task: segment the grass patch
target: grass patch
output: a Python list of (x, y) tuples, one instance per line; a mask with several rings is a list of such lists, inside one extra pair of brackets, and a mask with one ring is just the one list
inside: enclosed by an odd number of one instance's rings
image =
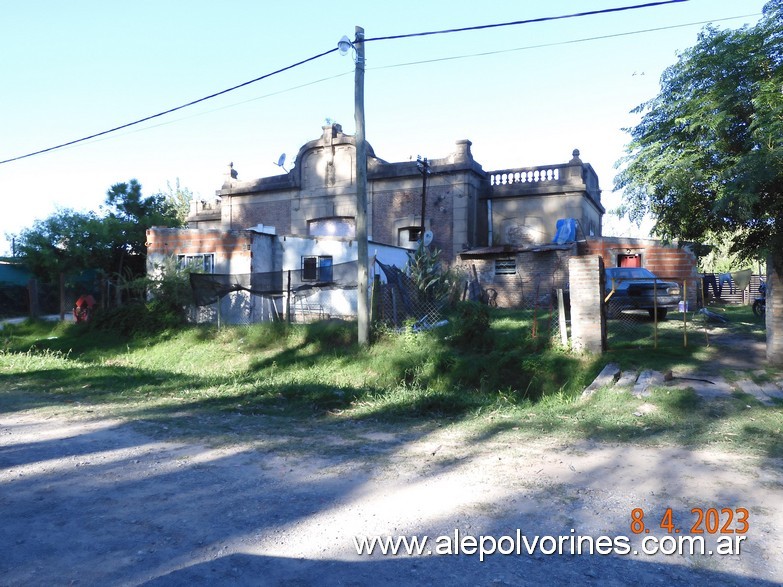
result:
[(709, 306), (710, 312), (725, 319), (726, 323), (716, 322), (697, 312), (689, 312), (685, 314), (678, 312), (669, 313), (667, 319), (656, 323), (646, 314), (623, 314), (620, 318), (607, 320), (607, 342), (609, 350), (667, 350), (695, 360), (699, 360), (698, 352), (708, 346), (713, 337), (729, 332), (734, 336), (760, 341), (765, 341), (764, 321), (753, 314), (750, 306), (737, 305)]
[[(194, 326), (168, 331), (155, 337), (128, 336), (72, 325), (32, 322), (7, 327), (0, 332), (0, 408), (4, 411), (78, 404), (105, 414), (138, 419), (197, 423), (227, 414), (329, 422), (371, 421), (383, 425), (401, 421), (468, 426), (477, 438), (506, 433), (525, 438), (552, 436), (565, 441), (589, 439), (600, 441), (718, 446), (774, 456), (783, 456), (781, 433), (783, 406), (747, 408), (746, 397), (707, 402), (688, 392), (660, 389), (644, 402), (625, 393), (599, 392), (589, 402), (579, 401), (581, 392), (609, 360), (626, 368), (673, 369), (701, 364), (716, 348), (671, 345), (650, 349), (644, 345), (611, 351), (600, 357), (576, 354), (552, 345), (531, 312), (492, 310), (476, 340), (464, 324), (423, 332), (381, 333), (369, 349), (357, 346), (355, 324), (338, 321), (301, 325), (269, 323), (237, 327)], [(763, 376), (768, 380), (779, 376), (771, 371)]]

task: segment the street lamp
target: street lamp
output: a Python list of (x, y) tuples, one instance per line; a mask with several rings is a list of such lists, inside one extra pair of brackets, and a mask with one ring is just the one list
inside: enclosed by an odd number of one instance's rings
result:
[(356, 152), (355, 167), (357, 208), (356, 217), (356, 234), (358, 250), (357, 306), (358, 339), (359, 345), (367, 345), (369, 341), (369, 308), (367, 292), (368, 286), (368, 251), (367, 228), (367, 155), (365, 135), (364, 106), (364, 73), (365, 67), (364, 29), (356, 25), (353, 43), (344, 35), (338, 43), (338, 51), (344, 56), (353, 47), (356, 53), (355, 60), (355, 144)]
[(349, 38), (344, 34), (338, 43), (338, 49), (341, 56), (345, 56), (353, 45)]

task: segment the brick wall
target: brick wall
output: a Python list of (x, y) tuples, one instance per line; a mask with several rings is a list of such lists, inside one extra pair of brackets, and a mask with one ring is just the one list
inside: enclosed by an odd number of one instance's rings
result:
[(268, 201), (244, 204), (235, 203), (232, 210), (230, 205), (223, 210), (224, 217), (228, 212), (230, 219), (224, 218), (223, 222), (225, 226), (230, 226), (236, 230), (240, 230), (250, 228), (260, 223), (269, 226), (275, 227), (277, 234), (292, 234), (291, 225), (291, 201)]
[(640, 255), (642, 267), (646, 268), (662, 279), (672, 280), (681, 283), (687, 283), (688, 297), (689, 301), (696, 302), (696, 292), (699, 286), (699, 276), (697, 272), (697, 257), (688, 247), (667, 246), (658, 241), (650, 239), (627, 239), (616, 237), (603, 237), (601, 238), (590, 238), (585, 242), (580, 244), (580, 254), (595, 255), (602, 256), (606, 267), (613, 267), (618, 266), (617, 260), (619, 255)]
[(251, 234), (244, 231), (226, 231), (215, 229), (181, 229), (159, 228), (154, 227), (146, 231), (148, 263), (159, 263), (167, 256), (178, 255), (207, 254), (211, 253), (215, 255), (214, 273), (250, 273), (251, 246)]
[(374, 241), (387, 243), (397, 244), (398, 236), (395, 232), (394, 220), (409, 217), (416, 223), (421, 211), (421, 192), (411, 189), (398, 191), (388, 190), (379, 191), (372, 194), (372, 223), (371, 232)]
[[(535, 251), (523, 251), (508, 255), (498, 255), (460, 259), (459, 266), (466, 274), (467, 278), (472, 279), (474, 266), (482, 288), (493, 288), (497, 293), (497, 307), (514, 308), (533, 307), (534, 305), (547, 304), (554, 299), (553, 292), (558, 289), (569, 289), (568, 260), (575, 252), (574, 247), (563, 250)], [(513, 257), (516, 261), (516, 275), (495, 274), (496, 259), (507, 259)]]
[[(398, 244), (398, 228), (420, 225), (421, 207), (421, 187), (403, 190), (384, 190), (374, 191), (372, 195), (372, 222), (371, 233), (374, 241), (393, 244)], [(432, 230), (434, 237), (432, 246), (442, 251), (441, 258), (445, 264), (450, 264), (456, 253), (453, 246), (453, 190), (448, 186), (428, 186), (425, 215), (426, 229)]]
[(595, 353), (602, 353), (606, 348), (606, 325), (603, 302), (604, 280), (604, 265), (602, 257), (598, 255), (572, 257), (569, 261), (571, 312), (571, 332), (573, 349), (584, 350)]

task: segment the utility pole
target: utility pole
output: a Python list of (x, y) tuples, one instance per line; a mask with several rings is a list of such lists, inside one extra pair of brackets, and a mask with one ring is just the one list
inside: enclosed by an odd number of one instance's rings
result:
[(357, 303), (358, 340), (359, 345), (369, 345), (369, 307), (367, 295), (368, 289), (368, 240), (367, 217), (367, 153), (365, 135), (364, 94), (365, 51), (364, 40), (365, 36), (363, 27), (355, 26), (355, 39), (353, 44), (356, 51), (355, 74), (355, 119), (356, 133), (355, 137), (356, 149), (356, 194), (357, 202), (356, 225), (356, 233), (358, 252)]
[(427, 177), (430, 173), (430, 165), (428, 159), (417, 155), (417, 166), (422, 175), (422, 189), (421, 206), (420, 229), (420, 242), (423, 243), (425, 228), (426, 200)]

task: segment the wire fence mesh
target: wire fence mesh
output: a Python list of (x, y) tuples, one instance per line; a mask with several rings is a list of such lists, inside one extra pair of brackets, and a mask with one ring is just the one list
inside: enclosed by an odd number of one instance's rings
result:
[[(444, 293), (435, 295), (415, 282), (403, 268), (384, 266), (376, 274), (369, 290), (372, 323), (377, 327), (394, 330), (430, 330), (455, 319), (454, 306), (459, 300), (471, 300), (491, 306), (508, 305), (521, 326), (519, 335), (536, 341), (537, 346), (567, 346), (570, 335), (569, 288), (563, 288), (556, 273), (540, 272), (489, 279), (479, 273), (465, 274)], [(678, 347), (710, 343), (710, 337), (726, 325), (721, 308), (726, 304), (751, 304), (758, 295), (761, 276), (752, 274), (746, 282), (724, 277), (725, 288), (715, 288), (716, 277), (710, 274), (685, 281), (658, 276), (646, 282), (618, 279), (607, 283), (605, 303), (607, 348)], [(274, 275), (235, 275), (193, 274), (191, 278), (196, 296), (203, 303), (190, 309), (191, 322), (201, 323), (249, 325), (255, 322), (281, 320), (297, 323), (310, 322), (335, 318), (355, 319), (357, 296), (355, 281), (356, 263), (334, 266), (331, 280), (309, 281), (299, 272), (278, 272)], [(346, 278), (337, 280), (335, 276), (344, 274)]]
[[(642, 283), (638, 281), (617, 279), (612, 283), (608, 281), (605, 308), (607, 320), (607, 346), (611, 349), (649, 347), (653, 348), (680, 347), (692, 345), (710, 345), (711, 336), (732, 326), (725, 315), (725, 306), (750, 305), (759, 294), (759, 286), (763, 281), (762, 276), (736, 272), (723, 278), (726, 289), (716, 287), (715, 275), (709, 274), (685, 281), (661, 277)], [(678, 293), (670, 294), (675, 285)]]
[[(498, 299), (506, 300), (511, 296), (517, 303), (511, 311), (522, 326), (518, 336), (534, 339), (540, 346), (565, 343), (564, 335), (568, 329), (568, 296), (553, 289), (551, 276), (538, 275), (519, 281), (481, 284), (477, 278), (463, 276), (437, 291), (417, 284), (404, 269), (385, 265), (375, 273), (369, 292), (372, 324), (381, 329), (422, 331), (436, 328), (456, 319), (454, 309), (457, 302), (471, 300), (496, 308)], [(292, 322), (309, 322), (334, 318), (355, 319), (357, 292), (354, 284), (321, 283), (305, 287), (294, 275), (290, 282), (298, 286), (290, 290), (273, 287), (253, 288), (251, 284), (266, 282), (247, 275), (192, 274), (191, 281), (196, 299), (202, 303), (189, 308), (189, 320), (196, 323), (248, 325), (260, 321), (286, 320)], [(277, 275), (274, 283), (286, 283), (287, 275)]]
[(453, 302), (448, 291), (434, 292), (420, 287), (404, 270), (397, 267), (378, 263), (386, 281), (381, 280), (381, 274), (376, 274), (373, 284), (371, 299), (372, 319), (375, 325), (393, 329), (410, 328), (414, 330), (426, 330), (442, 324), (449, 309)]
[(296, 270), (239, 274), (220, 274), (190, 273), (190, 281), (195, 304), (189, 311), (190, 322), (245, 325), (263, 321), (285, 320), (291, 322), (306, 322), (334, 318), (347, 318), (356, 315), (356, 296), (357, 262), (338, 264), (315, 264)]

